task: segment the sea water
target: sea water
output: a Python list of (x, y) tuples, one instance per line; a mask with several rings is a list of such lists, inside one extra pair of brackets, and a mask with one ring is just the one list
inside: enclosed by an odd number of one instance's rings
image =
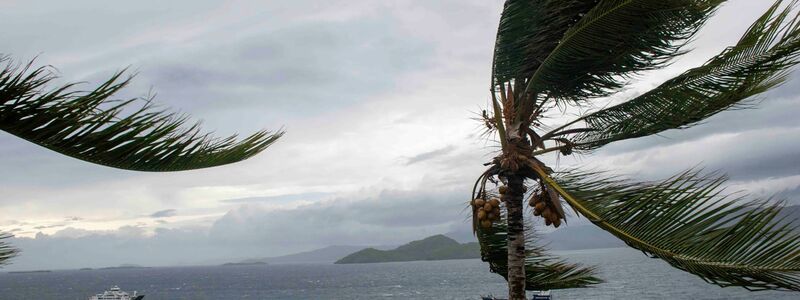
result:
[[(123, 269), (55, 271), (48, 273), (0, 273), (0, 299), (85, 299), (114, 285), (119, 285), (122, 289), (146, 294), (145, 300), (168, 299), (427, 299), (479, 299), (480, 295), (492, 294), (503, 297), (507, 284), (499, 275), (490, 273), (486, 264), (476, 259), (468, 260), (343, 265), (325, 264), (171, 267)], [(552, 291), (555, 299), (800, 299), (800, 293), (780, 292), (750, 292), (742, 288), (722, 288), (705, 283), (702, 279), (672, 268), (660, 260), (649, 258), (634, 250), (618, 248), (554, 252), (570, 261), (598, 266), (605, 283), (592, 288)]]

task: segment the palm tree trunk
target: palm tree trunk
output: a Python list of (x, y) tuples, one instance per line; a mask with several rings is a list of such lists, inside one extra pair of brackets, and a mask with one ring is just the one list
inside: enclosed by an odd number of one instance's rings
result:
[(507, 209), (508, 231), (508, 275), (507, 279), (509, 287), (509, 300), (526, 300), (525, 287), (525, 245), (523, 213), (523, 200), (524, 194), (523, 177), (516, 174), (510, 174), (507, 178), (507, 191), (504, 195), (504, 199)]

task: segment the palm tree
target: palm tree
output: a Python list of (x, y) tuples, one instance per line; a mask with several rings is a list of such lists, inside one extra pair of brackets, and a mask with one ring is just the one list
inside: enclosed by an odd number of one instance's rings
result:
[[(153, 108), (152, 98), (140, 99), (114, 99), (115, 94), (129, 84), (132, 77), (124, 77), (124, 71), (117, 73), (96, 88), (86, 91), (76, 90), (76, 84), (68, 84), (49, 90), (47, 85), (57, 77), (48, 67), (32, 68), (32, 62), (24, 66), (16, 65), (6, 56), (0, 56), (0, 116), (0, 130), (4, 131), (43, 147), (74, 158), (92, 163), (120, 169), (151, 172), (163, 172), (180, 171), (212, 167), (233, 163), (249, 158), (264, 150), (282, 136), (283, 132), (260, 131), (238, 141), (236, 135), (218, 139), (200, 131), (199, 123), (185, 127), (188, 117)], [(0, 265), (17, 254), (17, 250), (2, 241), (11, 235), (0, 233)]]
[(507, 0), (500, 21), (494, 53), (491, 88), (492, 108), (482, 116), (490, 134), (498, 136), (502, 149), (475, 183), (472, 200), (473, 227), (481, 245), (482, 259), (509, 282), (509, 299), (524, 299), (526, 290), (582, 287), (599, 282), (592, 268), (569, 264), (548, 255), (535, 242), (524, 220), (524, 200), (532, 207), (533, 216), (543, 217), (546, 225), (558, 227), (566, 220), (562, 200), (579, 214), (634, 248), (719, 286), (738, 286), (753, 290), (769, 289), (800, 290), (800, 238), (790, 223), (775, 218), (782, 206), (765, 200), (748, 200), (723, 193), (724, 176), (692, 169), (658, 182), (638, 182), (605, 172), (574, 169), (554, 171), (536, 157), (553, 152), (559, 155), (587, 154), (612, 142), (657, 134), (666, 130), (688, 128), (721, 111), (753, 104), (748, 100), (782, 83), (800, 56), (800, 16), (793, 13), (798, 1), (776, 1), (745, 33), (739, 41), (697, 68), (693, 68), (626, 102), (580, 115), (576, 120), (558, 126), (544, 124), (543, 114), (557, 107), (587, 108), (593, 99), (615, 94), (639, 72), (661, 68), (685, 51), (683, 47), (725, 0)]
[(6, 242), (2, 241), (11, 237), (9, 234), (4, 233), (0, 233), (0, 265), (6, 264), (8, 260), (15, 256), (18, 252), (18, 250), (12, 247)]

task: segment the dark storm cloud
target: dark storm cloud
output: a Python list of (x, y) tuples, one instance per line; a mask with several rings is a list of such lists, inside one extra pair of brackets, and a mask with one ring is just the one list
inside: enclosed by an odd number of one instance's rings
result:
[[(688, 129), (665, 131), (656, 136), (614, 143), (603, 148), (603, 152), (620, 153), (670, 145), (677, 143), (695, 140), (715, 134), (732, 133), (758, 129), (798, 127), (797, 119), (800, 114), (800, 94), (785, 93), (784, 89), (800, 89), (800, 73), (795, 72), (791, 81), (775, 90), (747, 101), (749, 108), (730, 110), (721, 112)], [(743, 141), (745, 146), (750, 141)]]
[[(763, 195), (767, 197), (771, 196), (778, 200), (785, 201), (790, 204), (794, 204), (797, 205), (798, 201), (792, 201), (792, 199), (800, 199), (800, 186), (797, 187), (797, 188), (785, 190), (775, 194), (771, 194), (765, 195)], [(800, 220), (797, 221), (800, 222)]]
[[(661, 177), (692, 167), (699, 167), (708, 170), (718, 170), (727, 173), (734, 180), (752, 180), (769, 177), (782, 177), (800, 174), (800, 126), (792, 128), (763, 128), (756, 130), (733, 133), (727, 132), (710, 132), (703, 136), (687, 140), (676, 139), (669, 143), (657, 141), (658, 145), (650, 145), (636, 150), (615, 152), (611, 147), (600, 152), (597, 157), (587, 156), (586, 161), (610, 162), (613, 166), (624, 168), (628, 165), (637, 165), (639, 171)], [(648, 137), (641, 142), (646, 143), (661, 137)]]
[(332, 201), (301, 206), (295, 209), (283, 210), (264, 210), (254, 206), (243, 206), (230, 212), (215, 222), (210, 235), (234, 241), (250, 240), (273, 244), (282, 240), (291, 239), (297, 243), (312, 243), (318, 245), (327, 245), (347, 243), (354, 244), (363, 244), (372, 241), (376, 244), (391, 244), (400, 242), (404, 239), (445, 232), (453, 223), (465, 222), (464, 208), (468, 197), (468, 192), (466, 188), (455, 190), (436, 190), (408, 191), (386, 190), (374, 197), (366, 198), (340, 198)]
[[(780, 88), (745, 102), (752, 104), (749, 108), (721, 112), (688, 129), (666, 131), (658, 135), (612, 143), (589, 155), (577, 157), (575, 164), (589, 166), (601, 163), (612, 169), (619, 168), (651, 179), (664, 178), (688, 168), (699, 167), (711, 171), (720, 171), (730, 176), (733, 181), (749, 181), (775, 177), (782, 177), (800, 175), (800, 124), (797, 120), (800, 115), (800, 95), (795, 95), (793, 91), (800, 85), (800, 73), (794, 73), (789, 81)], [(800, 197), (793, 202), (800, 205)]]
[[(228, 110), (236, 111), (239, 117), (250, 120), (293, 117), (306, 117), (323, 112), (342, 109), (365, 100), (379, 92), (391, 90), (398, 78), (407, 72), (420, 70), (431, 63), (430, 47), (423, 42), (400, 35), (391, 18), (372, 17), (345, 22), (331, 21), (312, 21), (302, 25), (254, 33), (244, 38), (231, 40), (224, 45), (210, 45), (188, 56), (176, 54), (142, 66), (131, 89), (146, 92), (151, 86), (158, 94), (157, 101), (203, 116), (217, 128), (230, 126), (214, 118), (211, 111)], [(97, 74), (92, 77), (98, 81), (106, 75)]]

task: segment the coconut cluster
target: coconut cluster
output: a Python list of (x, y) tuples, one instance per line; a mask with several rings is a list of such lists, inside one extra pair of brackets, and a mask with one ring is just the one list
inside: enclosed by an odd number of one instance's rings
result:
[(558, 199), (551, 199), (549, 193), (542, 191), (532, 193), (529, 204), (534, 209), (533, 214), (536, 216), (542, 216), (545, 220), (546, 225), (548, 226), (552, 225), (557, 228), (561, 225), (561, 218), (554, 207), (550, 204), (552, 200), (558, 201)]
[(492, 227), (493, 222), (499, 220), (500, 216), (500, 200), (497, 198), (493, 198), (489, 200), (485, 200), (481, 198), (473, 199), (472, 205), (476, 214), (480, 226), (487, 229)]

